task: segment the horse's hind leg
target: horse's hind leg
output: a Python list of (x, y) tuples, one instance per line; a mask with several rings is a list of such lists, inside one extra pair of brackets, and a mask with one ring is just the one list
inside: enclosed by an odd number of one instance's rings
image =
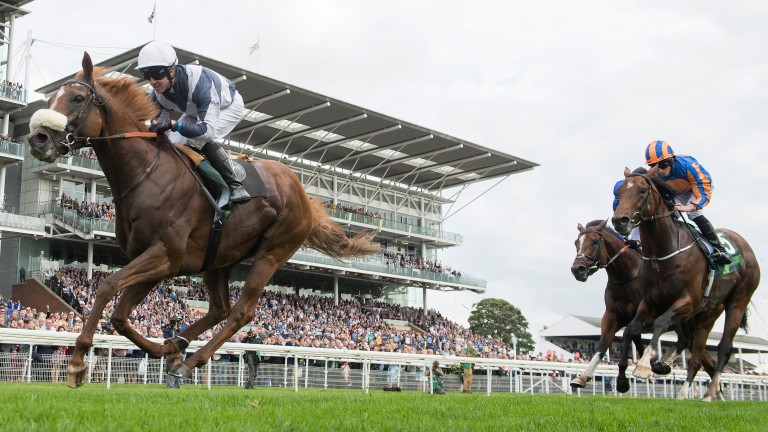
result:
[(213, 353), (233, 335), (245, 325), (252, 320), (254, 311), (266, 284), (276, 270), (278, 266), (284, 264), (294, 251), (281, 248), (282, 252), (276, 260), (273, 255), (262, 256), (256, 255), (240, 297), (233, 307), (224, 325), (217, 333), (213, 335), (212, 339), (192, 355), (170, 371), (169, 374), (185, 378), (191, 378), (193, 368), (205, 365)]
[(179, 333), (179, 336), (189, 341), (194, 339), (207, 330), (212, 328), (230, 314), (231, 307), (231, 303), (229, 287), (229, 278), (232, 267), (227, 267), (209, 271), (203, 274), (204, 283), (209, 293), (209, 305), (208, 312), (201, 318), (187, 327)]
[(150, 281), (144, 283), (135, 285), (128, 289), (124, 289), (121, 296), (114, 309), (111, 319), (111, 321), (118, 333), (124, 336), (134, 343), (139, 348), (146, 352), (149, 357), (154, 358), (159, 358), (170, 353), (171, 348), (164, 349), (164, 345), (149, 341), (130, 326), (127, 320), (129, 314), (149, 293), (157, 283), (157, 281)]
[(710, 402), (715, 400), (720, 389), (719, 379), (725, 366), (729, 361), (732, 349), (733, 339), (742, 321), (749, 298), (742, 304), (738, 301), (732, 300), (733, 304), (729, 305), (726, 311), (724, 329), (722, 337), (718, 347), (717, 365), (709, 386), (703, 398), (704, 401)]

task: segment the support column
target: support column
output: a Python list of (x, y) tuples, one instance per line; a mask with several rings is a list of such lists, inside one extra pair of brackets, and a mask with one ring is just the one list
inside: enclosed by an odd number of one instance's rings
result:
[(743, 354), (742, 348), (740, 348), (738, 349), (739, 353), (739, 360), (740, 370), (740, 374), (744, 374)]
[(97, 194), (96, 193), (96, 189), (97, 183), (95, 179), (92, 179), (90, 185), (90, 192), (91, 190), (89, 202), (91, 203), (95, 203), (96, 201)]
[(335, 306), (339, 306), (339, 285), (338, 276), (334, 276), (333, 278), (334, 292), (334, 304)]
[[(5, 188), (6, 172), (7, 170), (5, 165), (0, 168), (0, 205), (2, 205), (5, 211)], [(7, 126), (7, 122), (4, 118), (4, 129), (7, 129), (6, 124)]]
[(94, 246), (93, 241), (89, 241), (88, 243), (87, 258), (87, 279), (90, 280), (93, 278), (93, 254)]
[(427, 309), (427, 288), (425, 287), (422, 288), (423, 292), (423, 308), (422, 315), (426, 315)]

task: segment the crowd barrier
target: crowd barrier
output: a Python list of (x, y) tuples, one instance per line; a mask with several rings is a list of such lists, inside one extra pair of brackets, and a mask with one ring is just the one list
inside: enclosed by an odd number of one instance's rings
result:
[[(568, 383), (585, 368), (587, 364), (455, 357), (370, 351), (245, 344), (227, 342), (216, 353), (231, 355), (236, 361), (215, 361), (216, 356), (203, 367), (194, 370), (192, 379), (182, 384), (201, 386), (244, 386), (247, 376), (247, 367), (243, 359), (243, 352), (257, 350), (264, 360), (259, 366), (256, 385), (262, 387), (291, 387), (298, 392), (305, 388), (338, 389), (355, 389), (367, 392), (380, 390), (393, 381), (403, 391), (430, 391), (431, 383), (421, 379), (417, 369), (430, 367), (436, 359), (445, 372), (445, 387), (448, 392), (461, 392), (461, 376), (449, 372), (465, 360), (474, 363), (473, 392), (494, 393), (568, 394), (578, 396), (595, 395), (629, 397), (675, 398), (686, 375), (684, 370), (675, 369), (669, 376), (646, 380), (631, 378), (631, 392), (624, 394), (617, 393), (613, 384), (618, 371), (616, 366), (604, 364), (598, 367), (594, 378), (585, 389), (573, 390)], [(69, 356), (36, 354), (35, 346), (74, 346), (77, 333), (9, 329), (0, 329), (0, 382), (65, 382)], [(94, 345), (86, 359), (89, 369), (88, 382), (106, 384), (107, 388), (115, 384), (165, 384), (164, 359), (116, 356), (137, 348), (123, 336), (97, 335), (93, 339)], [(755, 375), (723, 374), (721, 381), (726, 400), (768, 401), (768, 377)], [(689, 398), (701, 398), (709, 381), (707, 374), (701, 371), (689, 391)], [(187, 350), (188, 355), (201, 347), (205, 342), (193, 341)], [(390, 364), (400, 365), (397, 372), (387, 372)], [(341, 366), (345, 361), (352, 366), (346, 374)], [(11, 352), (15, 346), (21, 346), (21, 351)]]

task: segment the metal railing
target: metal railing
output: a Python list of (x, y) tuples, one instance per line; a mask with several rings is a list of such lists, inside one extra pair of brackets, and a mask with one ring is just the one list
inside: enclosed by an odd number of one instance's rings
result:
[[(258, 351), (262, 358), (255, 385), (266, 387), (290, 387), (297, 391), (308, 388), (355, 388), (367, 392), (394, 385), (406, 391), (431, 391), (432, 385), (418, 370), (427, 370), (436, 359), (446, 373), (445, 382), (446, 391), (460, 391), (461, 377), (450, 373), (450, 366), (466, 362), (474, 363), (473, 391), (491, 395), (499, 392), (514, 393), (618, 396), (614, 387), (607, 385), (616, 378), (617, 366), (599, 365), (592, 381), (585, 389), (573, 391), (569, 383), (587, 364), (456, 357), (371, 351), (225, 343), (205, 366), (194, 370), (192, 379), (183, 384), (202, 386), (243, 386), (248, 372), (242, 355), (247, 351)], [(65, 354), (37, 354), (38, 346), (74, 346), (77, 333), (0, 329), (0, 346), (15, 348), (13, 352), (0, 352), (0, 381), (41, 382), (62, 382), (70, 358)], [(108, 389), (113, 384), (160, 384), (165, 382), (164, 359), (150, 359), (146, 356), (133, 357), (129, 351), (137, 348), (122, 336), (94, 335), (94, 345), (86, 359), (90, 383), (106, 383)], [(733, 400), (768, 401), (768, 376), (726, 374), (720, 377), (725, 398)], [(676, 368), (669, 376), (646, 380), (631, 378), (632, 389), (625, 397), (675, 398), (687, 373)], [(704, 373), (689, 390), (689, 397), (700, 397), (710, 380)], [(201, 347), (204, 342), (193, 341), (187, 351), (189, 355)], [(341, 366), (344, 362), (352, 366), (348, 372)], [(391, 369), (386, 366), (393, 364), (398, 367)], [(159, 344), (163, 340), (151, 339)]]

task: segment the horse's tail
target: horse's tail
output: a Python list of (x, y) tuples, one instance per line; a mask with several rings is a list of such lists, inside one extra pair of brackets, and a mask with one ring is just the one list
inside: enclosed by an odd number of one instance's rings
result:
[(342, 227), (331, 219), (327, 213), (322, 202), (314, 199), (310, 199), (312, 215), (313, 215), (313, 227), (305, 243), (308, 246), (323, 252), (332, 257), (337, 258), (366, 255), (380, 252), (380, 247), (371, 242), (372, 236), (366, 231), (361, 232), (351, 238), (347, 237)]
[(749, 307), (745, 308), (743, 316), (740, 324), (740, 328), (744, 330), (746, 332), (748, 332), (748, 319)]

